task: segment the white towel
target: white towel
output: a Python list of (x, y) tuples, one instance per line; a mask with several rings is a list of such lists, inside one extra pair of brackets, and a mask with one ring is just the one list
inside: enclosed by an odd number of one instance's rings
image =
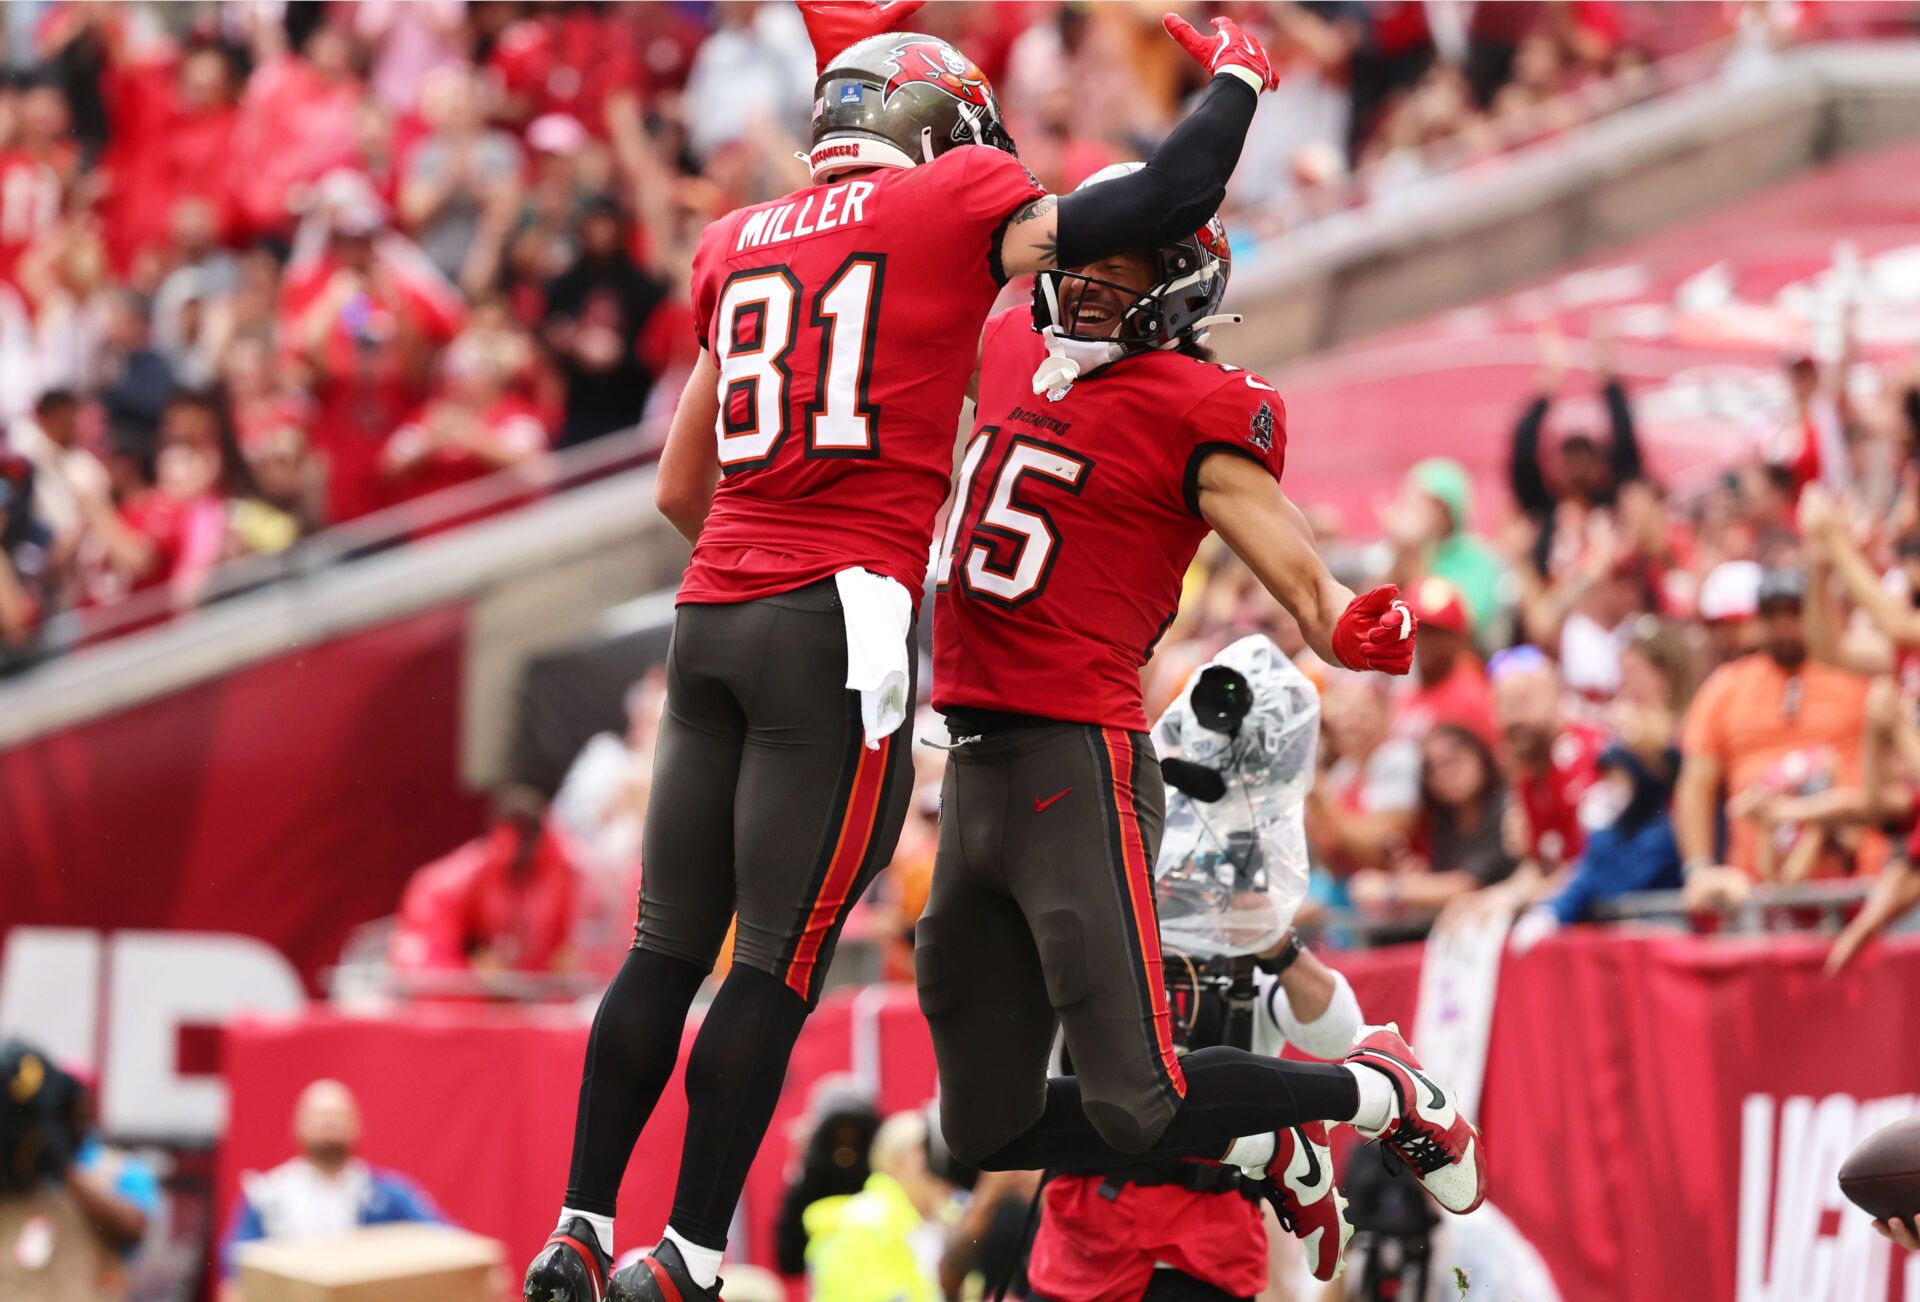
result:
[(909, 635), (913, 615), (912, 596), (898, 581), (855, 567), (837, 573), (835, 578), (843, 609), (847, 643), (847, 688), (860, 693), (865, 745), (871, 750), (902, 725), (910, 708), (907, 693), (909, 678)]

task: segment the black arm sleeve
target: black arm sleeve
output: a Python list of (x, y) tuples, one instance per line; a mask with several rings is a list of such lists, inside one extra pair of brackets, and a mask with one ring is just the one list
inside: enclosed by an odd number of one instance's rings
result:
[(1141, 170), (1059, 198), (1057, 264), (1063, 267), (1081, 266), (1112, 255), (1155, 246), (1190, 235), (1213, 215), (1225, 195), (1226, 183), (1236, 165), (1258, 100), (1254, 91), (1238, 78), (1226, 73), (1215, 77), (1195, 109), (1170, 133)]
[(1510, 484), (1516, 504), (1523, 512), (1533, 515), (1552, 512), (1556, 501), (1547, 485), (1539, 457), (1539, 443), (1542, 424), (1549, 408), (1549, 398), (1537, 395), (1526, 407), (1514, 429), (1510, 457)]
[(1616, 487), (1644, 477), (1644, 469), (1631, 407), (1623, 387), (1616, 378), (1609, 377), (1602, 388), (1612, 432), (1610, 459)]

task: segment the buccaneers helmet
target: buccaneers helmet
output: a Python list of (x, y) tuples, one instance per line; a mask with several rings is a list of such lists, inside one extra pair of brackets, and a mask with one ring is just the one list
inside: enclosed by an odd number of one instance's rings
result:
[(957, 145), (978, 144), (1015, 153), (1014, 143), (1004, 127), (996, 95), (977, 64), (953, 46), (935, 37), (912, 32), (877, 35), (855, 43), (831, 60), (817, 81), (812, 123), (812, 146), (806, 157), (814, 180), (819, 183), (847, 170), (870, 167), (910, 167), (926, 163)]
[[(1217, 214), (1192, 234), (1154, 249), (1153, 284), (1136, 296), (1122, 314), (1117, 332), (1096, 337), (1074, 334), (1075, 302), (1090, 284), (1102, 284), (1132, 295), (1134, 290), (1066, 269), (1045, 271), (1034, 277), (1033, 308), (1036, 329), (1059, 339), (1117, 346), (1118, 353), (1171, 348), (1188, 338), (1201, 342), (1209, 325), (1240, 318), (1219, 313), (1229, 277), (1231, 253), (1224, 227)], [(1140, 161), (1112, 164), (1092, 174), (1076, 188), (1080, 191), (1145, 167)]]

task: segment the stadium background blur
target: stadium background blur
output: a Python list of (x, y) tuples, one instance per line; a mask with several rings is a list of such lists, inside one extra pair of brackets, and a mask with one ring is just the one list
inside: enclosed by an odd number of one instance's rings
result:
[[(225, 1095), (264, 1054), (338, 1074), (385, 1030), (524, 1016), (566, 1054), (628, 928), (660, 692), (662, 599), (685, 552), (630, 522), (692, 351), (687, 264), (704, 221), (801, 184), (812, 62), (797, 15), (785, 4), (15, 4), (6, 6), (0, 114), (0, 421), (0, 1022), (102, 1075), (105, 1130), (151, 1150), (173, 1196), (130, 1271), (136, 1297), (193, 1289), (241, 1169), (275, 1162), (297, 1079)], [(1558, 245), (1499, 219), (1389, 295), (1336, 272), (1311, 293), (1336, 302), (1302, 327), (1297, 267), (1444, 238), (1442, 214), (1494, 197), (1523, 214), (1568, 202), (1544, 189), (1706, 101), (1798, 102), (1808, 58), (1905, 56), (1920, 28), (1920, 5), (1539, 3), (1222, 4), (1284, 60), (1282, 90), (1265, 99), (1225, 207), (1244, 328), (1215, 336), (1223, 357), (1260, 366), (1289, 402), (1290, 488), (1347, 582), (1398, 581), (1422, 614), (1421, 667), (1404, 686), (1310, 666), (1324, 693), (1323, 778), (1308, 817), (1319, 868), (1302, 928), (1406, 1010), (1420, 950), (1381, 947), (1515, 919), (1504, 1001), (1529, 964), (1686, 939), (1686, 964), (1744, 959), (1797, 975), (1795, 1013), (1897, 1001), (1859, 976), (1911, 951), (1869, 939), (1919, 896), (1905, 851), (1920, 783), (1920, 256), (1912, 96), (1902, 126), (1817, 128), (1779, 159), (1658, 168), (1636, 191), (1593, 199)], [(1148, 5), (931, 4), (919, 22), (973, 54), (999, 89), (1023, 158), (1052, 190), (1151, 148), (1195, 85)], [(937, 820), (938, 752), (919, 748), (920, 791), (896, 860), (857, 913), (836, 977), (882, 1026), (910, 1023), (911, 924), (925, 898)], [(1146, 677), (1155, 713), (1214, 650), (1251, 629), (1298, 650), (1298, 631), (1225, 549), (1208, 549)], [(1802, 1269), (1761, 1191), (1761, 1248), (1727, 1230), (1715, 1281), (1744, 1299)], [(1592, 1243), (1548, 1253), (1566, 1297), (1665, 1296)], [(796, 1061), (795, 1116), (822, 1074), (850, 1069), (891, 1108), (921, 1098), (851, 1041)], [(612, 583), (543, 543), (609, 510), (627, 515), (578, 547), (644, 547), (645, 563)], [(202, 1033), (244, 1012), (297, 1011), (318, 1042), (226, 1041)], [(1782, 690), (1752, 648), (1798, 635), (1813, 651), (1774, 727), (1752, 726)], [(483, 575), (516, 563), (547, 596), (491, 601)], [(467, 1168), (412, 1170), (459, 1220)], [(376, 1156), (411, 1119), (363, 1099)], [(1527, 1228), (1556, 1216), (1523, 1185), (1508, 1212)], [(1698, 154), (1751, 128), (1708, 111)], [(1811, 1096), (1897, 1094), (1891, 1083), (1793, 1086)], [(771, 1267), (772, 1218), (747, 1212), (755, 1260)], [(1488, 1125), (1503, 1150), (1530, 1142), (1513, 1111)], [(1740, 1080), (1727, 1098), (1786, 1097), (1792, 1089)], [(1686, 854), (1708, 866), (1678, 895)], [(162, 992), (141, 1007), (130, 972)]]

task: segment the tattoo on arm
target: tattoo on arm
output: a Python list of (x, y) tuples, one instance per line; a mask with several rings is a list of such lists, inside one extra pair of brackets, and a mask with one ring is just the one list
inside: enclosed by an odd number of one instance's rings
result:
[[(1037, 260), (1042, 267), (1055, 267), (1058, 261), (1058, 236), (1056, 223), (1054, 229), (1030, 242), (1029, 247), (1037, 256)], [(1058, 206), (1057, 196), (1049, 194), (1032, 201), (1016, 213), (1013, 225), (1018, 226), (1053, 212)]]
[(1017, 211), (1013, 220), (1013, 225), (1019, 225), (1031, 219), (1043, 216), (1057, 207), (1058, 203), (1057, 195), (1046, 194), (1030, 202)]

